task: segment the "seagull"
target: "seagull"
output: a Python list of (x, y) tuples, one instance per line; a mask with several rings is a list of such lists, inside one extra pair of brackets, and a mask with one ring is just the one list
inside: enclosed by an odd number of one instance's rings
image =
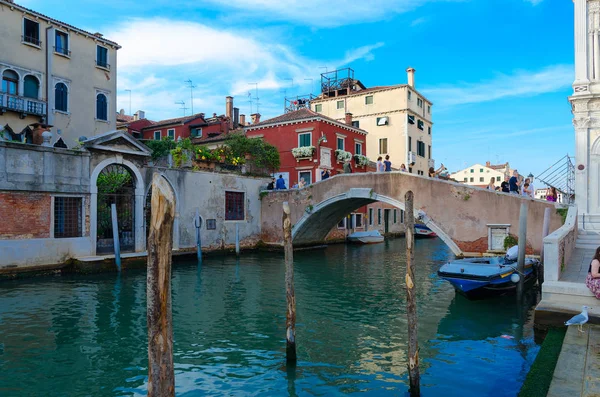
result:
[(591, 307), (585, 306), (586, 305), (582, 306), (582, 311), (580, 314), (576, 315), (569, 320), (564, 323), (568, 326), (573, 325), (578, 325), (578, 328), (579, 332), (584, 332), (582, 328), (582, 325), (588, 322), (588, 309), (591, 309)]

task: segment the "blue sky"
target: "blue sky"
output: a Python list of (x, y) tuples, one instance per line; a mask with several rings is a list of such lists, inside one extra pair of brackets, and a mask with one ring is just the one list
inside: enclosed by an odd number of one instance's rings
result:
[(132, 108), (145, 110), (148, 118), (156, 120), (184, 114), (175, 102), (183, 100), (190, 108), (190, 94), (183, 80), (191, 79), (195, 85), (194, 112), (224, 113), (224, 97), (231, 94), (242, 113), (249, 114), (248, 92), (258, 83), (261, 113), (264, 118), (282, 114), (284, 89), (288, 95), (315, 92), (320, 73), (326, 68), (353, 67), (356, 77), (368, 86), (406, 83), (406, 66), (416, 68), (416, 87), (433, 102), (433, 157), (453, 171), (475, 163), (508, 161), (521, 172), (537, 174), (566, 154), (574, 153), (574, 136), (568, 99), (573, 79), (573, 2), (564, 0), (331, 0), (327, 1), (227, 0), (19, 0), (20, 4), (92, 32), (98, 31), (123, 46), (118, 55), (118, 107), (129, 111), (129, 94), (125, 89), (132, 89)]

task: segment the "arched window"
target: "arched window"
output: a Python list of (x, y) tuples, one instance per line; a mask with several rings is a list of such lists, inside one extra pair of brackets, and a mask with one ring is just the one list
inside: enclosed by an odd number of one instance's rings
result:
[(5, 70), (2, 75), (2, 91), (9, 94), (13, 95), (17, 95), (18, 89), (19, 77), (17, 73), (11, 70)]
[(24, 79), (24, 89), (23, 96), (29, 98), (38, 99), (39, 89), (40, 84), (37, 78), (33, 76), (29, 75), (27, 75)]
[(108, 119), (107, 99), (105, 95), (101, 93), (97, 94), (96, 103), (96, 117), (98, 120), (102, 120), (107, 121)]
[(55, 109), (61, 111), (68, 112), (68, 91), (67, 86), (61, 82), (56, 84), (55, 89)]

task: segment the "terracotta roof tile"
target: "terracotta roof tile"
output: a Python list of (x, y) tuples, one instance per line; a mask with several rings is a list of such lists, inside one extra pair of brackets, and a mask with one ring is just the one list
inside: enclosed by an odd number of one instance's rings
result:
[(348, 128), (358, 131), (366, 135), (367, 131), (354, 127), (346, 125), (342, 122), (313, 111), (307, 108), (302, 108), (292, 112), (285, 113), (279, 116), (259, 122), (260, 123), (248, 125), (247, 128), (250, 128), (268, 125), (277, 124), (308, 119), (317, 118), (338, 124), (341, 124)]
[(202, 117), (203, 113), (198, 113), (193, 115), (176, 118), (161, 120), (156, 122), (151, 126), (153, 127), (159, 127), (171, 125), (176, 124), (185, 124), (198, 118)]

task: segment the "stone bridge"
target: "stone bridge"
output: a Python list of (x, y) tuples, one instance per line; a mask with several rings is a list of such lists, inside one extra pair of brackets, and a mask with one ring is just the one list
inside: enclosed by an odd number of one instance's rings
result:
[(457, 183), (400, 172), (362, 173), (339, 175), (301, 189), (262, 192), (261, 207), (262, 239), (268, 243), (282, 243), (282, 203), (286, 201), (290, 203), (293, 228), (293, 241), (295, 245), (308, 245), (322, 243), (330, 230), (346, 215), (361, 207), (377, 201), (386, 203), (403, 210), (405, 193), (411, 189), (414, 194), (415, 217), (419, 217), (458, 255), (468, 252), (487, 252), (491, 225), (508, 225), (510, 234), (518, 236), (520, 204), (524, 200), (529, 201), (527, 240), (528, 253), (539, 253), (542, 246), (542, 229), (545, 208), (551, 207), (550, 233), (562, 226), (562, 219), (555, 209), (554, 203), (476, 188)]

